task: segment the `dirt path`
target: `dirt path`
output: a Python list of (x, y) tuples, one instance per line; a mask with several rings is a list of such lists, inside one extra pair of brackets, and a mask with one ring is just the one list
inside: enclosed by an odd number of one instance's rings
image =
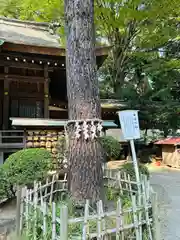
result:
[(3, 233), (7, 231), (8, 232), (12, 230), (15, 226), (16, 209), (16, 203), (17, 202), (13, 201), (0, 208), (0, 233)]
[(158, 198), (159, 202), (160, 215), (161, 221), (161, 230), (162, 236), (161, 240), (180, 240), (180, 230), (179, 226), (180, 220), (180, 171), (167, 170), (162, 172), (156, 173), (152, 173), (151, 178), (151, 183), (155, 191), (157, 191), (159, 196)]

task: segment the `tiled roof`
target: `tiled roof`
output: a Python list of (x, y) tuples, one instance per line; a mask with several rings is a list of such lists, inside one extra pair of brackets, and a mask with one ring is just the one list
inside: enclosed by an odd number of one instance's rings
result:
[(180, 137), (170, 137), (172, 138), (168, 138), (161, 140), (160, 140), (156, 142), (155, 143), (155, 144), (162, 145), (180, 145)]
[(59, 41), (59, 37), (55, 35), (50, 33), (50, 28), (48, 23), (40, 23), (10, 19), (6, 18), (0, 18), (0, 40), (11, 43), (28, 45), (35, 46), (58, 48), (60, 47)]

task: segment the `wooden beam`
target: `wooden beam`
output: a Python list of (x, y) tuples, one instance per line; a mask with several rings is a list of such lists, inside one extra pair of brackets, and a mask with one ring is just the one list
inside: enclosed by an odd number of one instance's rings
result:
[(0, 74), (0, 80), (2, 80), (6, 79), (6, 81), (17, 81), (32, 82), (38, 82), (43, 83), (45, 81), (44, 78), (45, 77), (28, 76), (24, 76), (11, 74)]
[(4, 131), (6, 129), (8, 129), (9, 125), (9, 81), (7, 81), (8, 71), (9, 73), (9, 69), (10, 68), (6, 67), (4, 69), (5, 74), (4, 75), (4, 91), (3, 106), (3, 127)]
[(96, 56), (108, 56), (110, 51), (112, 48), (113, 47), (103, 46), (101, 47), (96, 47), (95, 52)]
[[(8, 60), (12, 60), (17, 58), (18, 60), (23, 62), (25, 58), (27, 62), (32, 62), (33, 59), (35, 62), (36, 63), (40, 63), (38, 62), (42, 61), (42, 65), (49, 63), (47, 62), (53, 63), (51, 62), (55, 63), (56, 62), (60, 64), (65, 63), (65, 56), (47, 56), (36, 54), (31, 54), (31, 55), (26, 52), (27, 53), (16, 52), (12, 52), (10, 51), (5, 53), (3, 52), (0, 53), (0, 54), (4, 59)], [(49, 69), (49, 64), (48, 67)]]
[(56, 99), (51, 99), (50, 101), (50, 105), (54, 106), (52, 105), (66, 106), (67, 107), (68, 106), (68, 102), (66, 101), (64, 101)]
[(45, 66), (44, 71), (44, 77), (45, 81), (44, 82), (44, 118), (49, 118), (49, 83), (48, 72), (48, 68), (49, 67)]
[(59, 56), (65, 56), (65, 49), (63, 48), (53, 48), (49, 47), (33, 46), (25, 45), (21, 44), (5, 43), (4, 43), (2, 47), (3, 50), (8, 51), (18, 52), (25, 53), (40, 54), (44, 55)]
[[(44, 69), (44, 65), (48, 64), (48, 71), (53, 69), (56, 68), (65, 68), (65, 56), (55, 56), (47, 57), (36, 55), (26, 55), (29, 53), (17, 53), (10, 52), (6, 53), (0, 53), (0, 59), (1, 57), (0, 64), (3, 65), (11, 63), (12, 67), (17, 67), (21, 66), (24, 68), (28, 68), (28, 67), (33, 69), (37, 68), (37, 69), (41, 68), (42, 70)], [(33, 64), (32, 62), (33, 60)]]
[(11, 98), (16, 99), (22, 99), (26, 100), (29, 99), (27, 100), (32, 99), (32, 100), (34, 99), (41, 100), (41, 102), (44, 98), (44, 94), (42, 93), (38, 93), (38, 92), (31, 94), (32, 93), (22, 92), (11, 92), (10, 95), (11, 93)]
[(12, 61), (4, 60), (5, 61), (1, 60), (0, 61), (0, 66), (4, 66), (5, 65), (12, 68), (18, 68), (37, 70), (43, 70), (43, 65), (38, 64), (26, 63)]
[[(2, 47), (2, 50), (17, 52), (26, 53), (40, 54), (44, 55), (57, 56), (64, 56), (66, 55), (65, 50), (65, 48), (44, 47), (40, 46), (32, 46), (20, 44), (6, 43), (4, 43)], [(101, 47), (96, 47), (95, 52), (97, 57), (98, 56), (103, 56), (108, 55), (110, 50), (111, 50), (111, 47), (103, 46)]]

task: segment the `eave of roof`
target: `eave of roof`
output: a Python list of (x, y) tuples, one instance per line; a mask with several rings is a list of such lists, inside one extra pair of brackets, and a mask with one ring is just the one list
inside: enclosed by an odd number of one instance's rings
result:
[[(127, 103), (123, 101), (111, 99), (100, 99), (101, 104), (101, 108), (104, 110), (110, 111), (109, 110), (117, 111), (117, 110), (125, 108), (127, 105)], [(66, 109), (60, 108), (62, 107), (50, 105), (49, 108), (50, 111), (68, 111), (67, 107)]]
[[(12, 122), (12, 126), (19, 126), (40, 127), (44, 127), (42, 126), (51, 127), (62, 127), (66, 126), (67, 122), (67, 120), (51, 119), (46, 119), (28, 118), (10, 118), (10, 119)], [(103, 128), (116, 128), (119, 126), (116, 124), (112, 121), (103, 121)]]
[[(24, 52), (44, 54), (56, 56), (65, 56), (65, 49), (62, 47), (60, 47), (59, 36), (54, 34), (50, 33), (50, 25), (47, 23), (41, 23), (26, 21), (24, 21), (13, 19), (4, 18), (0, 17), (0, 39), (3, 43), (3, 49), (16, 52)], [(96, 56), (107, 56), (111, 48), (112, 47), (106, 46), (102, 46), (100, 47), (96, 47)], [(27, 48), (31, 46), (31, 49)], [(47, 49), (51, 49), (50, 51)]]
[(127, 107), (127, 102), (119, 100), (113, 99), (101, 99), (101, 107), (105, 109), (112, 109), (117, 110)]
[(12, 19), (4, 18), (0, 18), (0, 39), (4, 40), (5, 42), (17, 44), (27, 45), (34, 46), (49, 47), (58, 48), (59, 46), (59, 36), (54, 35), (56, 34), (51, 34), (49, 30), (49, 24), (32, 22), (16, 20)]
[(163, 139), (156, 142), (154, 143), (157, 145), (180, 145), (180, 137), (171, 137), (169, 138)]

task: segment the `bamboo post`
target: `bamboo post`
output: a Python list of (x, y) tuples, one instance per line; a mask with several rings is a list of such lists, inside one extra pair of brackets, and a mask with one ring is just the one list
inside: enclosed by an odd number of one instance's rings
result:
[(39, 182), (39, 186), (40, 194), (40, 199), (41, 205), (43, 208), (43, 199), (42, 190), (42, 186), (41, 182)]
[(145, 190), (147, 201), (151, 200), (150, 199), (150, 194), (151, 190), (150, 186), (150, 182), (147, 177), (148, 176), (144, 175), (145, 183)]
[(64, 190), (66, 186), (67, 177), (67, 173), (65, 173), (64, 178), (64, 182), (62, 188)]
[(138, 225), (139, 225), (138, 221), (137, 212), (136, 197), (134, 196), (132, 196), (132, 206), (133, 212), (132, 210), (133, 215), (134, 227), (135, 228), (136, 240), (140, 240), (139, 237), (139, 229)]
[(82, 240), (86, 240), (89, 236), (88, 237), (89, 233), (88, 223), (89, 209), (89, 200), (86, 200), (85, 209), (84, 220), (83, 229), (83, 233)]
[[(125, 182), (124, 186), (125, 184), (125, 190), (127, 193), (129, 189), (127, 177), (127, 173), (125, 171), (123, 174), (124, 176), (123, 177)], [(130, 184), (131, 184), (131, 183), (130, 182)]]
[(64, 206), (61, 207), (60, 216), (60, 239), (63, 240), (68, 240), (68, 207), (64, 205)]
[(148, 228), (148, 234), (149, 240), (152, 240), (153, 239), (152, 234), (150, 223), (149, 211), (148, 202), (146, 190), (146, 180), (145, 176), (143, 176), (143, 180), (142, 184), (143, 192), (142, 190), (143, 196), (143, 204), (142, 202), (143, 206), (144, 210), (145, 210), (145, 214), (146, 224)]
[(47, 225), (46, 221), (47, 213), (47, 206), (46, 202), (43, 202), (43, 236), (45, 240), (47, 239)]
[(52, 204), (52, 240), (56, 240), (56, 205), (54, 201)]
[(155, 240), (159, 240), (161, 239), (160, 228), (159, 214), (157, 213), (159, 213), (157, 201), (157, 193), (155, 193), (152, 189), (151, 198), (152, 207), (153, 217), (153, 239)]
[(117, 174), (118, 180), (118, 181), (120, 189), (120, 194), (123, 195), (123, 187), (121, 179), (121, 174), (119, 170), (118, 172), (118, 176)]
[[(33, 210), (34, 212), (33, 205), (33, 195), (32, 191), (33, 191), (31, 188), (29, 191), (28, 189), (29, 199), (28, 197), (29, 201), (29, 206), (28, 210), (30, 215), (32, 216)], [(29, 229), (31, 229), (32, 230), (34, 225), (33, 224), (33, 219), (31, 216), (29, 219), (28, 217), (29, 225)]]
[(102, 238), (101, 233), (102, 235), (101, 226), (101, 215), (100, 204), (101, 204), (99, 200), (97, 203), (97, 240), (101, 240), (101, 236)]
[(131, 198), (131, 202), (132, 200), (133, 194), (132, 190), (133, 192), (132, 188), (131, 179), (130, 180), (130, 175), (127, 175), (128, 187), (129, 194)]
[(125, 239), (123, 227), (124, 221), (123, 211), (120, 197), (117, 202), (116, 217), (116, 240), (123, 240)]
[(26, 226), (26, 230), (28, 234), (29, 228), (29, 192), (27, 188), (26, 189), (25, 205), (25, 212)]
[[(138, 216), (138, 220), (140, 224), (142, 221), (142, 211), (144, 210), (143, 205), (143, 197), (144, 197), (146, 196), (142, 194), (144, 193), (145, 195), (145, 192), (143, 191), (145, 191), (142, 186), (144, 186), (144, 182), (143, 181), (141, 177), (141, 180), (139, 184), (139, 189), (137, 199), (138, 209), (139, 207)], [(139, 226), (139, 239), (142, 240), (143, 240), (143, 236), (142, 225), (141, 223)]]
[(34, 227), (33, 227), (34, 229), (33, 234), (34, 240), (38, 239), (37, 238), (37, 210), (38, 196), (38, 191), (37, 193), (38, 189), (38, 185), (35, 181), (34, 183), (34, 194), (33, 198), (34, 197), (33, 201), (34, 203), (33, 209), (34, 215), (33, 213), (34, 217), (33, 215), (34, 219), (33, 218), (34, 222)]
[[(46, 197), (48, 192), (48, 187), (46, 186), (45, 190), (44, 197)], [(47, 176), (46, 180), (46, 184), (47, 186), (49, 182), (49, 178)]]
[(55, 180), (55, 175), (53, 175), (51, 185), (50, 197), (49, 202), (52, 203), (53, 195), (54, 186)]
[(106, 225), (105, 216), (103, 208), (103, 203), (104, 202), (100, 201), (99, 208), (100, 208), (101, 218), (102, 226), (102, 230), (104, 234), (103, 238), (104, 240), (108, 240), (108, 237), (106, 231)]
[(21, 210), (21, 205), (24, 203), (21, 203), (21, 199), (22, 189), (20, 186), (17, 186), (17, 196), (16, 211), (16, 235), (19, 236), (20, 236), (22, 230), (22, 226), (21, 225), (23, 224), (21, 224), (23, 216), (22, 217)]

